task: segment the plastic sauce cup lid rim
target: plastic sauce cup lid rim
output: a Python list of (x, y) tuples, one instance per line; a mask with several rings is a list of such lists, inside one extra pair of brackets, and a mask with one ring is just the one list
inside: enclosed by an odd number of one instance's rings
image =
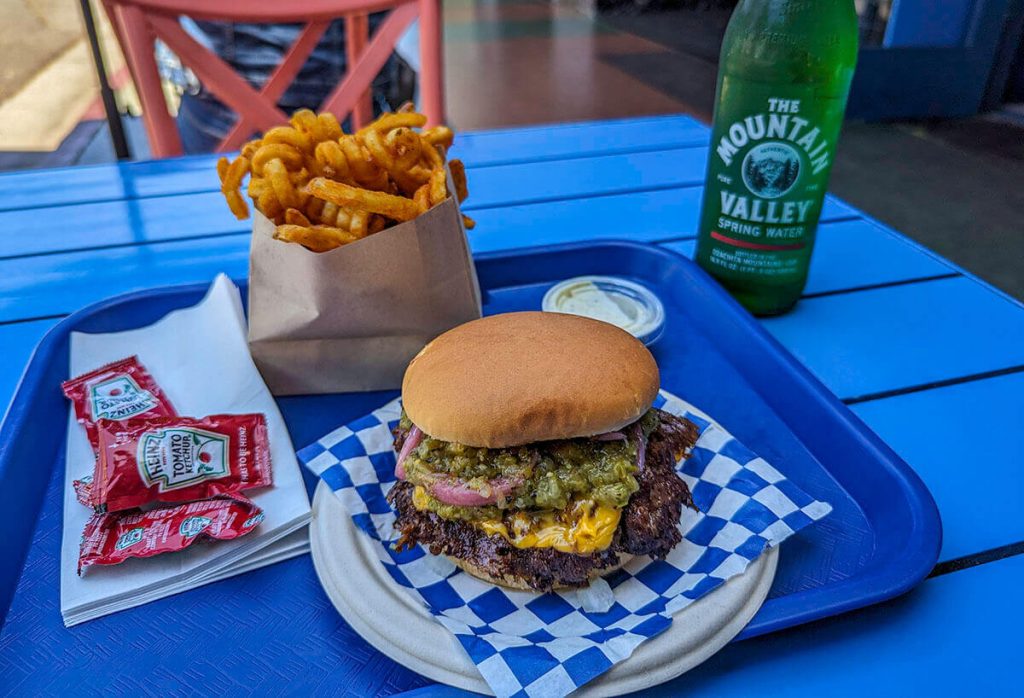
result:
[[(567, 279), (552, 286), (546, 293), (542, 302), (542, 310), (550, 312), (563, 312), (593, 317), (615, 324), (647, 344), (656, 340), (663, 330), (665, 318), (663, 305), (656, 295), (644, 286), (623, 278), (599, 275), (588, 275)], [(578, 299), (583, 297), (590, 301), (592, 306), (603, 306), (612, 312), (613, 318), (607, 314), (589, 313), (565, 308), (574, 296)], [(614, 303), (614, 310), (607, 306)]]

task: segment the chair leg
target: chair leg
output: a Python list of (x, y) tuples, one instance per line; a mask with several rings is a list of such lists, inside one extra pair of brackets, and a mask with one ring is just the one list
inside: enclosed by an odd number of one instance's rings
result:
[(118, 26), (118, 34), (122, 41), (122, 46), (139, 95), (143, 110), (143, 122), (147, 132), (153, 157), (159, 158), (181, 155), (183, 151), (175, 119), (169, 113), (154, 55), (154, 36), (139, 8), (114, 4), (112, 18)]
[(416, 5), (410, 2), (399, 5), (392, 10), (378, 28), (357, 62), (347, 68), (345, 77), (321, 106), (321, 110), (332, 112), (341, 119), (353, 110), (359, 98), (372, 84), (374, 78), (384, 66), (402, 34), (416, 17), (417, 11)]
[(428, 117), (428, 124), (432, 125), (441, 124), (445, 122), (443, 40), (443, 22), (441, 16), (441, 0), (418, 0), (419, 8), (420, 54), (420, 92), (423, 113)]
[[(260, 97), (275, 104), (286, 90), (315, 48), (329, 24), (329, 20), (317, 20), (307, 24), (283, 58), (281, 62), (265, 83), (260, 91)], [(230, 130), (217, 147), (217, 152), (226, 152), (238, 149), (255, 130), (245, 116), (239, 116)]]
[(242, 118), (251, 121), (253, 130), (266, 130), (287, 122), (289, 117), (274, 104), (267, 100), (222, 59), (200, 44), (183, 29), (176, 18), (154, 14), (148, 20), (154, 32), (196, 75), (211, 93), (231, 108)]
[[(353, 14), (345, 16), (346, 46), (346, 65), (348, 70), (357, 63), (360, 57), (364, 52), (369, 39), (369, 29), (368, 16), (364, 14)], [(373, 112), (371, 90), (368, 89), (357, 101), (352, 113), (352, 122), (355, 129), (361, 128), (372, 121)], [(339, 115), (340, 119), (345, 115)]]

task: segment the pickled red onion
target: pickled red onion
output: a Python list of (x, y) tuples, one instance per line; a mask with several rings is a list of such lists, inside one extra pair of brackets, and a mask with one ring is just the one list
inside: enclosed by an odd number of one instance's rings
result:
[(503, 478), (497, 478), (486, 483), (483, 491), (471, 488), (466, 484), (454, 478), (442, 478), (426, 486), (430, 494), (439, 501), (446, 504), (457, 506), (480, 506), (492, 504), (512, 493), (520, 483), (514, 480)]
[(396, 478), (400, 480), (405, 480), (404, 461), (409, 455), (422, 441), (424, 434), (416, 425), (413, 424), (407, 435), (397, 459), (395, 471)]

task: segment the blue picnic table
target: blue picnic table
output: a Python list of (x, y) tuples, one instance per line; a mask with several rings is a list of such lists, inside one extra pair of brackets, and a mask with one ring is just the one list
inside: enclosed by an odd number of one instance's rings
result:
[[(805, 297), (790, 315), (764, 320), (762, 325), (915, 469), (932, 491), (941, 513), (945, 535), (939, 563), (932, 576), (909, 595), (857, 612), (733, 644), (695, 670), (659, 688), (654, 694), (748, 695), (755, 691), (799, 695), (1011, 692), (1015, 687), (1018, 630), (1024, 623), (1019, 595), (1024, 581), (1024, 520), (1019, 511), (1024, 498), (1024, 306), (835, 198), (825, 206)], [(37, 341), (65, 315), (109, 296), (161, 285), (211, 281), (219, 271), (240, 279), (247, 275), (249, 223), (234, 220), (218, 191), (213, 155), (167, 160), (0, 175), (0, 404), (7, 405)], [(471, 196), (464, 209), (479, 222), (469, 239), (475, 253), (554, 243), (621, 238), (657, 244), (692, 257), (707, 152), (708, 128), (683, 115), (466, 133), (458, 137), (455, 151), (468, 165)], [(31, 677), (64, 659), (48, 655), (44, 639), (20, 635), (0, 628), (0, 691), (26, 692), (44, 684)], [(387, 694), (424, 685), (367, 646), (346, 650), (382, 677), (379, 682), (359, 683), (359, 690)], [(342, 693), (356, 686), (328, 657), (314, 653), (301, 676), (311, 691)], [(35, 659), (32, 666), (5, 661), (12, 648)], [(422, 695), (455, 694), (447, 688), (417, 688)], [(335, 613), (322, 598), (313, 612)]]

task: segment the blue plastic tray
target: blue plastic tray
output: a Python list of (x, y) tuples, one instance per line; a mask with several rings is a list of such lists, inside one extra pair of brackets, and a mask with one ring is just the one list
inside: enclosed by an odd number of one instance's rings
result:
[[(5, 622), (0, 632), (0, 688), (31, 694), (81, 692), (226, 694), (236, 690), (305, 694), (316, 690), (364, 695), (392, 693), (425, 685), (427, 681), (377, 653), (343, 622), (320, 589), (308, 555), (66, 630), (59, 614), (59, 564), (66, 404), (58, 386), (67, 376), (69, 331), (106, 332), (140, 327), (200, 299), (206, 286), (183, 286), (126, 295), (91, 306), (65, 319), (44, 338), (30, 362), (0, 433), (0, 608)], [(937, 559), (942, 531), (936, 506), (919, 477), (687, 258), (651, 246), (616, 242), (540, 248), (480, 256), (477, 261), (486, 313), (539, 308), (543, 294), (554, 281), (581, 274), (619, 274), (645, 284), (662, 297), (667, 313), (666, 331), (652, 349), (661, 368), (663, 386), (702, 408), (813, 496), (833, 503), (833, 515), (784, 544), (772, 594), (743, 634), (751, 637), (887, 599), (910, 589), (927, 575)], [(279, 401), (297, 447), (393, 398), (394, 392), (284, 398)]]

